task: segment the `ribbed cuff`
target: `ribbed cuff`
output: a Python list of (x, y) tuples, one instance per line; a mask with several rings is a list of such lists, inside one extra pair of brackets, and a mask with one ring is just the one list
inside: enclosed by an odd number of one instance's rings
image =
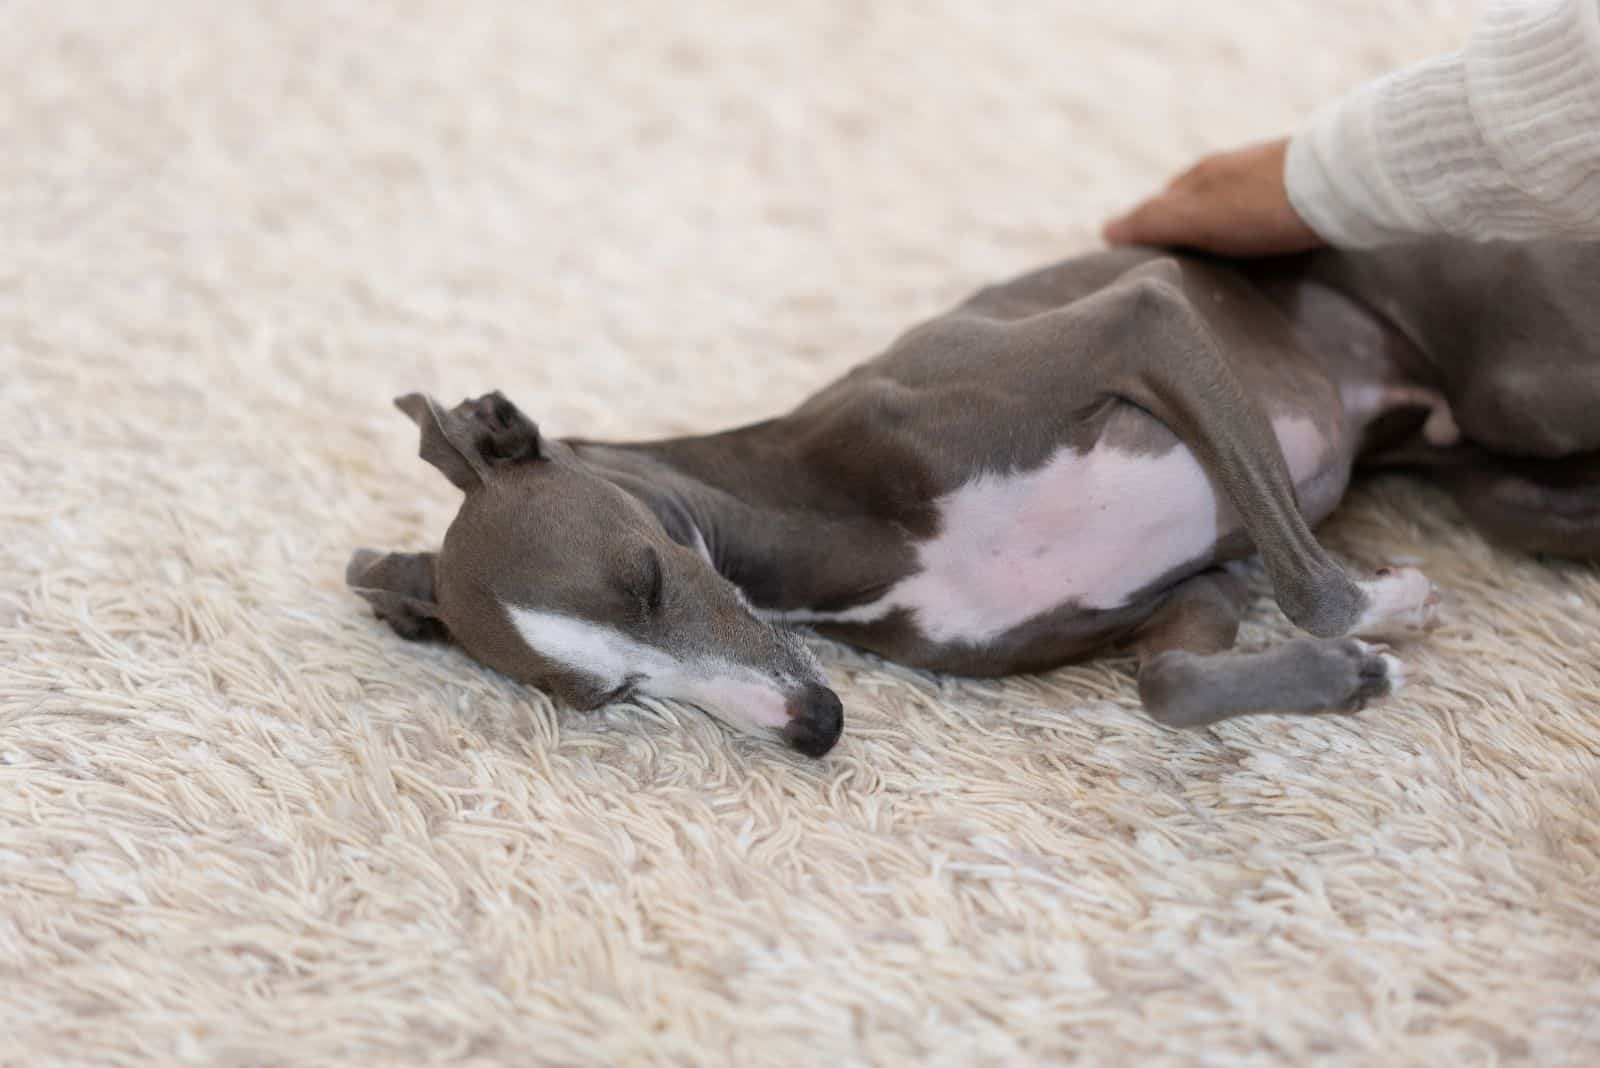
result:
[(1430, 234), (1447, 234), (1481, 240), (1600, 235), (1600, 3), (1591, 0), (1494, 0), (1486, 6), (1467, 49), (1407, 68), (1362, 87), (1319, 111), (1290, 145), (1284, 177), (1291, 202), (1312, 229), (1335, 246), (1370, 247)]
[(1490, 225), (1497, 206), (1502, 213), (1525, 199), (1512, 183), (1484, 135), (1469, 86), (1469, 54), (1450, 56), (1448, 64), (1425, 63), (1391, 85), (1380, 105), (1378, 135), (1383, 162), (1402, 195), (1433, 232), (1483, 238), (1495, 236)]
[[(1460, 213), (1475, 234), (1511, 240), (1563, 234), (1567, 236), (1600, 235), (1600, 3), (1595, 0), (1491, 0), (1483, 11), (1466, 54), (1467, 90), (1483, 143), (1484, 165), (1491, 170), (1481, 190), (1466, 182), (1459, 205), (1446, 205)], [(1454, 183), (1436, 169), (1434, 183), (1449, 189)], [(1431, 192), (1419, 175), (1419, 196)]]
[(1284, 176), (1290, 202), (1308, 225), (1333, 246), (1352, 248), (1373, 247), (1409, 239), (1438, 229), (1409, 188), (1403, 162), (1395, 160), (1397, 144), (1411, 150), (1413, 132), (1394, 130), (1393, 116), (1410, 116), (1416, 96), (1428, 97), (1430, 135), (1447, 144), (1465, 141), (1477, 135), (1465, 89), (1464, 67), (1460, 54), (1451, 54), (1399, 71), (1362, 86), (1319, 110), (1289, 145)]

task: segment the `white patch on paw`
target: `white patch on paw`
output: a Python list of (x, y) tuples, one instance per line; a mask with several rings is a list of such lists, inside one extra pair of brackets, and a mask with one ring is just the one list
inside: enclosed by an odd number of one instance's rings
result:
[(1407, 683), (1407, 674), (1404, 662), (1388, 651), (1385, 646), (1360, 641), (1356, 642), (1365, 656), (1376, 656), (1384, 663), (1385, 676), (1388, 681), (1388, 693), (1392, 695), (1400, 691)]
[(1402, 637), (1414, 636), (1432, 628), (1436, 621), (1438, 600), (1437, 592), (1431, 581), (1416, 568), (1396, 568), (1359, 584), (1369, 598), (1369, 606), (1351, 629), (1352, 634), (1365, 636)]

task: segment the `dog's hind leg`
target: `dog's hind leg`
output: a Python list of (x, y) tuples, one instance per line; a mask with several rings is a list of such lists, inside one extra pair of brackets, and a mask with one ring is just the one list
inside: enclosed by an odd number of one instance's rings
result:
[[(1148, 410), (1180, 438), (1237, 510), (1270, 576), (1278, 604), (1294, 623), (1318, 637), (1423, 629), (1431, 623), (1435, 598), (1430, 582), (1414, 569), (1395, 569), (1360, 582), (1334, 561), (1317, 541), (1300, 511), (1286, 460), (1262, 404), (1240, 383), (1221, 338), (1185, 292), (1182, 268), (1171, 259), (1147, 261), (1106, 288), (1067, 307), (1006, 326), (1014, 342), (1032, 353), (1066, 354), (1103, 385), (1102, 393)], [(1256, 319), (1235, 327), (1226, 344), (1239, 350), (1231, 358), (1273, 360), (1283, 356), (1272, 346), (1294, 342), (1269, 332), (1271, 321)]]
[(1600, 560), (1600, 451), (1554, 460), (1504, 460), (1486, 456), (1451, 473), (1448, 480), (1459, 506), (1470, 521), (1494, 541), (1511, 548), (1575, 559)]
[(1449, 491), (1468, 520), (1488, 538), (1505, 548), (1581, 560), (1600, 560), (1600, 450), (1554, 459), (1526, 459), (1501, 456), (1467, 441), (1450, 448), (1439, 448), (1414, 440), (1374, 455), (1368, 462), (1374, 469), (1415, 472)]
[(1142, 704), (1151, 718), (1169, 727), (1200, 727), (1239, 715), (1266, 712), (1317, 713), (1359, 711), (1368, 701), (1396, 691), (1404, 678), (1400, 662), (1380, 648), (1352, 638), (1293, 640), (1257, 653), (1231, 653), (1246, 592), (1242, 580), (1222, 570), (1211, 570), (1184, 581), (1132, 640), (1139, 657), (1138, 686)]

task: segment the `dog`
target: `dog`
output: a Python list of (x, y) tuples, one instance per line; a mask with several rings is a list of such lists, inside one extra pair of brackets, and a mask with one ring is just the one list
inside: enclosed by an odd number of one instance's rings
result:
[[(417, 393), (395, 401), (421, 430), (420, 454), (466, 495), (438, 553), (355, 552), (345, 578), (403, 638), (455, 641), (477, 660), (582, 710), (636, 694), (691, 702), (726, 722), (820, 757), (840, 738), (843, 708), (795, 625), (921, 669), (979, 677), (1046, 670), (1118, 645), (1135, 650), (1142, 707), (1161, 724), (1192, 728), (1242, 714), (1350, 712), (1399, 688), (1404, 669), (1387, 642), (1427, 630), (1438, 598), (1422, 573), (1403, 567), (1354, 576), (1313, 537), (1358, 470), (1408, 469), (1450, 489), (1468, 520), (1495, 539), (1526, 551), (1600, 559), (1600, 245), (1556, 241), (1522, 246), (1441, 240), (1381, 251), (1233, 261), (1140, 248), (1094, 252), (989, 288), (918, 327), (781, 417), (715, 434), (630, 444), (551, 439), (498, 392), (447, 409)], [(1278, 606), (1306, 635), (1255, 653), (1231, 652), (1246, 592), (1239, 563), (1255, 555), (1266, 569)]]

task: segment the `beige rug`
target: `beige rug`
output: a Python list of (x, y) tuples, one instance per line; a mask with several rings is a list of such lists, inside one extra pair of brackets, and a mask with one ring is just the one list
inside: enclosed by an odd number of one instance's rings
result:
[[(1600, 572), (1491, 552), (1436, 494), (1394, 484), (1359, 493), (1325, 537), (1359, 562), (1418, 557), (1452, 595), (1448, 626), (1407, 656), (1418, 684), (1358, 719), (1265, 719), (1176, 735), (1140, 718), (1126, 661), (989, 685), (928, 677), (820, 646), (849, 710), (845, 741), (820, 764), (735, 737), (692, 710), (648, 705), (577, 716), (446, 651), (401, 643), (341, 587), (352, 546), (430, 547), (455, 503), (388, 398), (421, 387), (449, 398), (500, 386), (555, 432), (642, 437), (773, 415), (974, 286), (1091, 245), (1097, 221), (1203, 149), (1282, 130), (1341, 86), (1449, 44), (1465, 25), (1457, 3), (889, 3), (646, 4), (41, 3), (0, 6), (0, 517), (0, 1065), (650, 1064), (1588, 1065), (1600, 1056)], [(1285, 632), (1263, 599), (1249, 642)]]

